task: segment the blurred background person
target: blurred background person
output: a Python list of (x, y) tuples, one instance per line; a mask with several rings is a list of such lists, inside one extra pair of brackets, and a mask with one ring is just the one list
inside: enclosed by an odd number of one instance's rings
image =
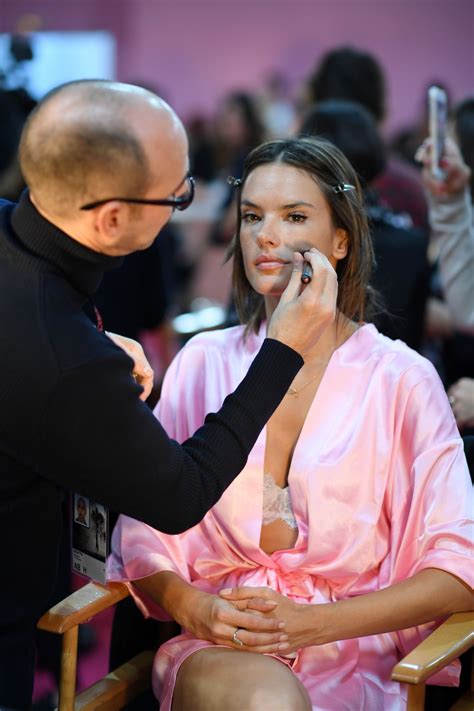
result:
[[(372, 115), (380, 127), (383, 123), (387, 113), (386, 96), (386, 81), (384, 72), (379, 62), (371, 53), (349, 46), (342, 46), (329, 51), (322, 58), (307, 81), (307, 101), (311, 103), (334, 99), (355, 101), (365, 107)], [(407, 163), (392, 155), (388, 155), (387, 162), (384, 170), (377, 178), (374, 185), (378, 192), (381, 201), (398, 213), (405, 213), (409, 215), (414, 226), (427, 229), (427, 209), (420, 178), (417, 170)]]
[[(226, 96), (218, 107), (215, 118), (216, 152), (216, 165), (218, 174), (225, 180), (230, 176), (241, 176), (244, 160), (247, 154), (264, 140), (265, 133), (257, 99), (250, 93), (240, 91), (233, 92)], [(227, 185), (225, 195), (210, 235), (211, 243), (227, 245), (234, 235), (236, 224), (233, 206), (233, 186)]]
[(407, 225), (403, 216), (386, 206), (380, 199), (377, 187), (377, 179), (384, 171), (386, 164), (385, 149), (374, 118), (362, 105), (350, 101), (335, 100), (319, 102), (309, 109), (302, 122), (300, 129), (301, 135), (323, 137), (330, 141), (342, 151), (359, 176), (364, 191), (365, 207), (369, 222), (376, 260), (376, 267), (370, 284), (382, 295), (382, 302), (373, 320), (381, 332), (393, 339), (399, 338), (416, 350), (421, 351), (424, 334), (425, 307), (428, 294), (429, 266), (427, 257), (428, 241), (426, 232)]
[(474, 99), (466, 99), (454, 109), (452, 124), (454, 140), (447, 138), (441, 163), (445, 176), (443, 180), (434, 180), (429, 169), (431, 142), (425, 141), (416, 156), (424, 164), (423, 175), (424, 183), (427, 191), (432, 238), (437, 255), (437, 289), (430, 301), (429, 312), (429, 330), (431, 335), (438, 338), (441, 345), (440, 366), (458, 425), (464, 434), (474, 434), (474, 231), (472, 201), (473, 197), (474, 139)]
[(286, 137), (292, 133), (296, 119), (296, 111), (293, 100), (291, 100), (288, 83), (284, 75), (280, 72), (276, 70), (269, 74), (264, 83), (258, 98), (263, 122), (267, 139), (276, 139)]
[(17, 201), (25, 186), (18, 162), (17, 152), (20, 135), (24, 124), (29, 114), (37, 103), (24, 88), (8, 89), (0, 84), (0, 197), (13, 201)]

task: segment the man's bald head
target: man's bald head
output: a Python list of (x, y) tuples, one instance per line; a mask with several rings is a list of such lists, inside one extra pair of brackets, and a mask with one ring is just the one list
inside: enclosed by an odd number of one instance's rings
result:
[(153, 93), (135, 86), (113, 82), (95, 81), (70, 82), (50, 92), (31, 114), (25, 126), (20, 144), (20, 163), (24, 178), (38, 206), (55, 215), (64, 217), (84, 203), (111, 197), (141, 197), (159, 173), (160, 165), (150, 165), (147, 147), (152, 139), (156, 145), (157, 136), (165, 142), (184, 132), (181, 122), (171, 108)]

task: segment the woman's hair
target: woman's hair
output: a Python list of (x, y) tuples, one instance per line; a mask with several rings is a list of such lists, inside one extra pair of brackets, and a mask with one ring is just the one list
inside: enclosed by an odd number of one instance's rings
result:
[[(364, 208), (363, 194), (355, 172), (341, 151), (328, 141), (318, 138), (293, 138), (267, 142), (254, 149), (246, 158), (237, 201), (238, 216), (236, 234), (230, 246), (229, 255), (234, 257), (233, 268), (233, 283), (235, 303), (240, 320), (246, 325), (246, 334), (253, 330), (257, 332), (265, 315), (264, 298), (253, 290), (245, 274), (240, 238), (241, 219), (240, 212), (241, 192), (249, 175), (259, 166), (276, 163), (290, 166), (305, 172), (316, 182), (326, 199), (330, 210), (334, 227), (344, 229), (348, 236), (348, 254), (337, 264), (338, 285), (337, 310), (349, 319), (362, 320), (366, 317), (370, 299), (368, 283), (374, 263), (373, 249)], [(345, 191), (338, 190), (336, 186), (349, 185), (355, 187)]]
[(378, 123), (385, 117), (385, 80), (382, 67), (374, 56), (362, 50), (348, 46), (342, 46), (331, 50), (324, 55), (319, 64), (309, 79), (308, 86), (311, 101), (319, 102), (325, 100), (350, 100), (362, 104), (375, 118)]

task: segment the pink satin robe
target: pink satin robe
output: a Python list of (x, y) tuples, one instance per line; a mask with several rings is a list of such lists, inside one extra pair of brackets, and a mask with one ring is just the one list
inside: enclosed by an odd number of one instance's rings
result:
[[(300, 603), (325, 603), (378, 590), (432, 566), (448, 571), (472, 585), (472, 491), (461, 441), (443, 387), (431, 363), (404, 345), (381, 336), (372, 325), (364, 325), (334, 353), (312, 404), (294, 453), (289, 478), (293, 508), (300, 529), (295, 547), (268, 555), (259, 548), (262, 514), (262, 492), (265, 430), (249, 455), (248, 464), (201, 523), (183, 534), (169, 536), (125, 516), (118, 519), (108, 571), (110, 580), (130, 581), (169, 569), (199, 588), (216, 594), (222, 588), (242, 585), (268, 586)], [(433, 628), (433, 624), (416, 628), (301, 649), (295, 661), (288, 663), (309, 692), (314, 710), (341, 711), (395, 710), (406, 708), (406, 690), (390, 680), (392, 666)], [(243, 344), (241, 327), (197, 335), (183, 348), (169, 368), (156, 414), (170, 435), (182, 442), (201, 425), (207, 412), (216, 410), (244, 376), (264, 336), (263, 330)], [(185, 633), (164, 644), (155, 656), (153, 686), (163, 711), (170, 711), (177, 670), (188, 655), (211, 644)], [(152, 601), (129, 586), (144, 615), (167, 620), (166, 614)], [(454, 664), (435, 679), (447, 685), (455, 685), (459, 671)]]

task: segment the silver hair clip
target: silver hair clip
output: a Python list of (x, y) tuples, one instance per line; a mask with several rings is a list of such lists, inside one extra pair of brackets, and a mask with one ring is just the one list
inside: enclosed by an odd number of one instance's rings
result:
[(333, 187), (334, 193), (339, 194), (350, 191), (350, 190), (354, 190), (356, 189), (354, 185), (343, 183), (339, 183)]
[(226, 180), (227, 183), (233, 187), (237, 188), (241, 186), (242, 182), (241, 178), (236, 178), (232, 176), (228, 176)]

